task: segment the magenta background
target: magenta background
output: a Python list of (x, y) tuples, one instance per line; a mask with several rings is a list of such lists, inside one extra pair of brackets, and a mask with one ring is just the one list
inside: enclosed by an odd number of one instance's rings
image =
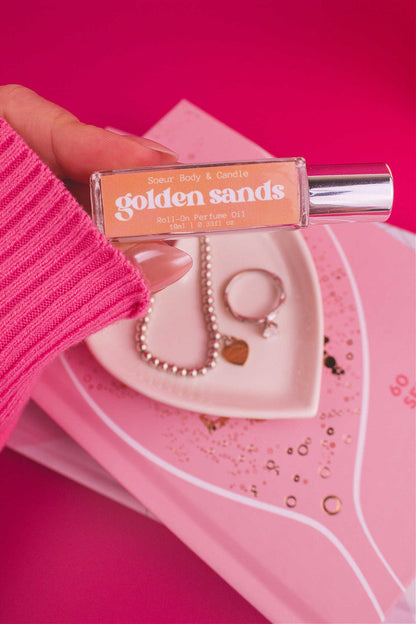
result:
[[(142, 0), (110, 2), (23, 1), (9, 2), (2, 7), (0, 45), (0, 83), (19, 82), (69, 109), (84, 121), (142, 134), (183, 97), (194, 103), (278, 156), (304, 155), (310, 164), (367, 161), (387, 161), (394, 172), (396, 196), (392, 224), (415, 230), (414, 85), (414, 1), (367, 0), (338, 2), (300, 0), (286, 3), (277, 0), (237, 1)], [(0, 456), (1, 505), (0, 510), (0, 622), (203, 622), (246, 623), (265, 620), (163, 527), (7, 451)]]
[(414, 198), (414, 0), (371, 0), (329, 1), (234, 0), (205, 2), (182, 0), (120, 0), (116, 2), (73, 1), (18, 1), (3, 3), (0, 44), (0, 83), (21, 82), (69, 109), (85, 121), (101, 125), (111, 125), (141, 134), (182, 98), (186, 98), (277, 156), (303, 155), (310, 164), (385, 161), (392, 167), (396, 184), (396, 199), (393, 223), (409, 229), (412, 222), (409, 207)]

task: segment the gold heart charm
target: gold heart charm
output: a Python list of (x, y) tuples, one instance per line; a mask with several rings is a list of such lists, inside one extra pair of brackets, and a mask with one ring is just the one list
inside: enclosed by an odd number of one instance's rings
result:
[(236, 365), (244, 365), (248, 357), (249, 353), (249, 347), (247, 343), (243, 340), (232, 337), (227, 337), (224, 339), (225, 343), (222, 352), (222, 356), (229, 362)]

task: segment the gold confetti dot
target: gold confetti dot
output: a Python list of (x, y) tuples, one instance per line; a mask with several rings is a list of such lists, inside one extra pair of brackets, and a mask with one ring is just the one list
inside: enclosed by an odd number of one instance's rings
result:
[(335, 515), (340, 512), (342, 507), (342, 503), (339, 497), (335, 495), (329, 495), (324, 498), (322, 502), (322, 506), (325, 512), (330, 515)]
[(306, 444), (302, 444), (298, 446), (297, 450), (298, 454), (302, 456), (306, 456), (308, 454), (309, 450), (308, 446)]
[(320, 466), (319, 472), (320, 476), (325, 479), (330, 477), (331, 475), (331, 471), (329, 467), (327, 466), (322, 466), (321, 468)]
[(289, 495), (291, 496), (287, 496), (285, 500), (286, 506), (290, 508), (294, 508), (296, 506), (297, 502), (297, 500), (295, 496)]

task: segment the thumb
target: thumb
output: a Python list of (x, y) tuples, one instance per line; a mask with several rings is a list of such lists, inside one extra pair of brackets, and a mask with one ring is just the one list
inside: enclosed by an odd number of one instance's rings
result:
[(46, 100), (27, 88), (19, 85), (8, 85), (0, 87), (0, 114), (52, 170), (58, 177), (72, 179), (78, 182), (88, 182), (91, 172), (99, 170), (118, 169), (169, 164), (176, 162), (177, 156), (167, 148), (157, 143), (138, 137), (117, 134), (94, 126), (81, 123), (76, 117), (61, 107)]

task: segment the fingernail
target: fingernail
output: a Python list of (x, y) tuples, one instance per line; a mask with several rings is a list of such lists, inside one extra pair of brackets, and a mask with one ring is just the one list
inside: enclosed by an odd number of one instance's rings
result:
[(137, 266), (143, 273), (148, 283), (151, 292), (157, 292), (178, 280), (189, 271), (193, 263), (191, 256), (179, 249), (162, 242), (156, 242), (148, 241), (136, 245), (126, 250), (125, 255), (133, 265)]
[(165, 146), (159, 143), (144, 137), (140, 137), (132, 134), (127, 133), (121, 130), (111, 127), (106, 127), (106, 130), (110, 131), (114, 133), (118, 134), (135, 141), (148, 148), (161, 153), (166, 154), (170, 156), (176, 160), (178, 159), (178, 154), (172, 150)]
[(139, 143), (148, 148), (168, 155), (174, 157), (176, 161), (178, 158), (178, 154), (172, 150), (165, 146), (159, 143), (144, 137), (138, 137), (134, 135), (127, 135), (127, 137)]

